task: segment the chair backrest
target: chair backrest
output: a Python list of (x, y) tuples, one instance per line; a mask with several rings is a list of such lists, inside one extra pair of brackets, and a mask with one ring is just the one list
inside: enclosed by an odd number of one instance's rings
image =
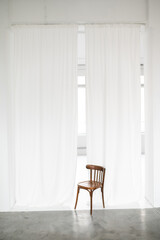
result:
[(100, 183), (104, 184), (105, 174), (105, 168), (101, 166), (93, 165), (86, 165), (86, 168), (89, 169), (90, 169), (90, 181), (93, 182), (91, 181), (102, 182)]

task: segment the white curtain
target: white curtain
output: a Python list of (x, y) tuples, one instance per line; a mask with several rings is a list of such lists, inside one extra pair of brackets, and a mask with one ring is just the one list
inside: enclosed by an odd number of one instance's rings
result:
[(14, 127), (13, 137), (15, 166), (15, 187), (16, 191), (15, 196), (16, 206), (33, 207), (69, 207), (72, 202), (74, 187), (76, 169), (77, 113), (77, 84), (76, 79), (77, 75), (76, 71), (77, 61), (77, 26), (63, 26), (50, 26), (14, 27), (12, 31), (13, 35), (13, 47), (12, 51), (13, 55), (12, 94), (12, 123)]
[(140, 196), (141, 184), (141, 162), (140, 155), (141, 151), (140, 136), (140, 29), (138, 25), (90, 25), (86, 27), (86, 64), (87, 74), (86, 78), (87, 90), (87, 153), (88, 163), (106, 166), (105, 196), (108, 204), (113, 205), (124, 204), (138, 201)]

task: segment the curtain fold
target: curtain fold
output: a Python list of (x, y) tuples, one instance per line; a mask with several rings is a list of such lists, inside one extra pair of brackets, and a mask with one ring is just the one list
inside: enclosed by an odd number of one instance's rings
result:
[(77, 76), (77, 26), (63, 26), (48, 26), (16, 27), (12, 29), (13, 37), (13, 67), (12, 86), (14, 86), (12, 90), (12, 107), (13, 111), (12, 121), (14, 124), (14, 130), (15, 166), (16, 206), (35, 207), (68, 207), (72, 202), (74, 188), (76, 168), (77, 138), (77, 84), (76, 80)]
[(140, 29), (138, 25), (90, 25), (86, 27), (86, 64), (87, 74), (86, 78), (87, 92), (87, 154), (88, 162), (105, 166), (106, 168), (105, 195), (109, 204), (112, 205), (124, 204), (138, 201), (140, 196), (141, 184), (141, 161), (140, 156), (141, 152), (140, 135), (140, 51)]

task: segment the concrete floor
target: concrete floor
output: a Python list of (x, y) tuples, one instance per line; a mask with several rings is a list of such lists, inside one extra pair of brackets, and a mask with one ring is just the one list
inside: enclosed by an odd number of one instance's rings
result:
[(160, 213), (159, 209), (135, 209), (131, 210), (94, 210), (92, 218), (88, 211), (70, 211), (36, 212), (20, 212), (0, 213), (0, 240), (43, 240), (54, 240), (65, 239), (63, 240), (81, 239), (86, 240), (90, 239), (95, 240), (142, 240), (160, 240)]

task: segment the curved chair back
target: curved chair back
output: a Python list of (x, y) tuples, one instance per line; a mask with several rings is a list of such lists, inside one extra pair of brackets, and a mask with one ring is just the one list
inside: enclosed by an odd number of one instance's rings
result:
[(104, 184), (105, 174), (105, 168), (101, 166), (93, 165), (86, 165), (86, 168), (90, 170), (90, 182), (95, 181), (93, 182), (98, 182), (102, 183), (102, 185)]

